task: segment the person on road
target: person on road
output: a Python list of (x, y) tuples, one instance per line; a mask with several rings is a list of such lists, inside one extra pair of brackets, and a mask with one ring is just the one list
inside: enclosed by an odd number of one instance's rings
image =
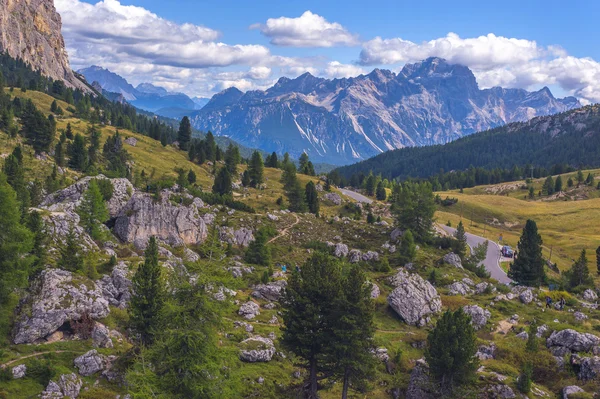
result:
[(551, 308), (552, 300), (549, 296), (546, 296), (546, 308)]

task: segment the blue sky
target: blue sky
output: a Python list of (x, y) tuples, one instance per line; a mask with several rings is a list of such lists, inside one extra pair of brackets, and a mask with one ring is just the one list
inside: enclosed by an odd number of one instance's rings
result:
[(117, 72), (135, 84), (148, 81), (194, 95), (208, 96), (229, 86), (235, 86), (243, 90), (267, 88), (282, 75), (293, 77), (305, 71), (325, 77), (347, 77), (369, 72), (376, 67), (398, 71), (404, 64), (431, 56), (442, 56), (452, 62), (464, 64), (472, 69), (481, 87), (501, 86), (538, 89), (547, 84), (558, 95), (575, 95), (585, 102), (600, 102), (600, 47), (595, 45), (600, 29), (596, 20), (600, 12), (600, 1), (560, 1), (506, 0), (501, 3), (482, 1), (395, 1), (381, 0), (373, 4), (363, 1), (257, 1), (247, 2), (227, 0), (216, 1), (104, 0), (54, 0), (63, 18), (63, 32), (74, 68), (98, 64)]

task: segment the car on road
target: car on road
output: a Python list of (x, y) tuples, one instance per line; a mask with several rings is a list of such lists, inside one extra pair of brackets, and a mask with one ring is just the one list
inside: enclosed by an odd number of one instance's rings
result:
[(510, 246), (506, 245), (502, 247), (501, 252), (502, 256), (505, 257), (509, 258), (513, 258), (514, 254), (514, 252), (512, 248)]

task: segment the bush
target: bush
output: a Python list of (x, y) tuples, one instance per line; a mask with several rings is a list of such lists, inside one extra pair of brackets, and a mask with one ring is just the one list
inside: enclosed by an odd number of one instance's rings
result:
[(330, 248), (327, 245), (327, 244), (321, 241), (316, 240), (312, 240), (304, 244), (305, 248), (328, 253), (330, 252)]
[(391, 271), (391, 267), (389, 263), (389, 261), (387, 257), (382, 257), (379, 261), (375, 263), (373, 267), (374, 271), (379, 272), (386, 273)]
[(27, 368), (27, 376), (38, 382), (41, 385), (45, 387), (47, 386), (50, 380), (54, 379), (57, 373), (51, 363), (47, 360), (34, 359)]
[(114, 189), (113, 185), (111, 181), (107, 179), (96, 179), (96, 180), (104, 201), (108, 201), (112, 198)]
[(531, 382), (532, 376), (532, 370), (530, 365), (526, 364), (523, 369), (523, 371), (520, 375), (517, 381), (517, 387), (520, 392), (525, 393), (529, 393), (531, 390), (532, 380)]

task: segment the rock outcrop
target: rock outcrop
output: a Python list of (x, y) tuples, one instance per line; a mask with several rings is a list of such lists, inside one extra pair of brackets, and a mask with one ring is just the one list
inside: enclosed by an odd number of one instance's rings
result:
[(25, 377), (27, 369), (26, 365), (22, 364), (12, 368), (11, 372), (12, 372), (13, 379), (19, 379)]
[(119, 262), (113, 269), (110, 276), (106, 275), (102, 277), (103, 278), (97, 282), (102, 291), (104, 298), (108, 301), (110, 305), (123, 309), (126, 307), (131, 298), (131, 281), (128, 277), (128, 266), (123, 262)]
[(444, 254), (443, 260), (444, 262), (453, 266), (461, 269), (463, 268), (460, 256), (452, 252), (449, 253), (445, 255)]
[(242, 304), (238, 312), (238, 314), (249, 320), (253, 319), (258, 315), (260, 314), (260, 310), (259, 305), (252, 301), (249, 301), (243, 304)]
[(74, 364), (77, 369), (81, 375), (85, 376), (89, 376), (98, 372), (105, 370), (107, 366), (107, 360), (106, 356), (100, 354), (95, 350), (91, 350), (86, 353), (78, 357), (74, 360)]
[(334, 204), (335, 205), (341, 205), (342, 200), (339, 194), (333, 193), (327, 193), (322, 197), (326, 200)]
[(442, 305), (440, 297), (436, 290), (432, 285), (417, 274), (411, 274), (400, 270), (396, 275), (390, 278), (391, 283), (396, 287), (388, 296), (388, 303), (392, 308), (407, 324), (421, 326), (425, 325), (428, 321), (429, 315), (437, 313), (441, 311)]
[(255, 336), (247, 339), (241, 342), (240, 360), (251, 363), (262, 362), (270, 362), (275, 352), (275, 348), (271, 339), (258, 336)]
[(553, 332), (547, 340), (546, 343), (547, 347), (553, 350), (553, 354), (558, 348), (563, 348), (570, 352), (590, 352), (595, 347), (600, 345), (600, 338), (590, 333), (580, 333), (571, 329), (566, 329), (557, 332)]
[(483, 328), (487, 323), (488, 319), (491, 317), (491, 313), (487, 310), (484, 309), (479, 306), (475, 305), (469, 305), (463, 307), (463, 311), (467, 314), (471, 316), (471, 323), (476, 330)]
[(220, 228), (219, 232), (220, 240), (227, 243), (234, 245), (243, 247), (247, 247), (256, 238), (254, 238), (252, 230), (244, 227), (240, 228), (236, 230), (231, 227), (224, 226)]
[(132, 242), (139, 248), (144, 248), (149, 238), (154, 236), (172, 246), (180, 246), (186, 244), (200, 244), (207, 238), (207, 226), (198, 210), (205, 205), (199, 198), (194, 198), (191, 205), (175, 204), (170, 200), (171, 192), (167, 190), (163, 190), (158, 201), (148, 194), (139, 192), (134, 193), (129, 201), (120, 211), (115, 221), (114, 232), (119, 239), (126, 242)]
[(596, 356), (581, 359), (578, 376), (579, 379), (585, 381), (596, 379), (600, 374), (600, 357)]
[(253, 293), (252, 291), (252, 296), (259, 299), (264, 299), (270, 301), (278, 301), (282, 295), (283, 291), (287, 285), (287, 280), (276, 280), (278, 281), (271, 282), (267, 284), (260, 284), (255, 287)]
[(68, 87), (78, 88), (89, 93), (89, 88), (75, 76), (70, 67), (63, 37), (61, 31), (62, 23), (61, 18), (54, 6), (53, 0), (32, 0), (26, 1), (0, 0), (0, 52), (5, 52), (14, 58), (19, 58), (31, 65), (32, 69), (40, 71), (43, 75), (48, 76), (56, 80), (63, 80)]
[(79, 320), (84, 313), (95, 319), (106, 317), (110, 312), (108, 301), (102, 296), (102, 291), (97, 284), (88, 279), (60, 269), (45, 269), (30, 288), (30, 293), (25, 302), (21, 304), (14, 332), (14, 344), (33, 343), (50, 335), (56, 331), (65, 323), (74, 320)]
[(429, 376), (429, 368), (424, 359), (418, 359), (411, 373), (406, 393), (405, 399), (429, 399), (439, 396), (439, 388), (431, 380)]
[(567, 386), (562, 389), (561, 394), (561, 399), (569, 399), (572, 395), (585, 392), (583, 389), (578, 386)]
[(82, 381), (75, 373), (60, 375), (58, 382), (50, 381), (48, 385), (41, 395), (41, 399), (61, 399), (65, 397), (73, 399), (78, 397), (83, 385)]

